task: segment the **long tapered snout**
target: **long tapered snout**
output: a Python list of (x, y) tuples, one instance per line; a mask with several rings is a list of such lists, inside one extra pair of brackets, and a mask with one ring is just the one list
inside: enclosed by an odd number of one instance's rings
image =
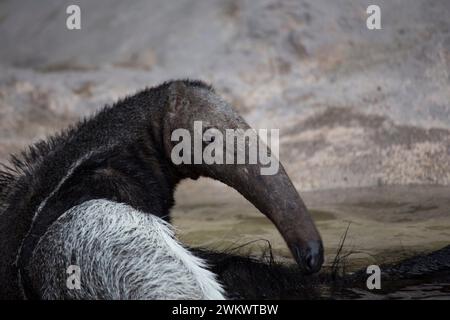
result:
[[(274, 175), (260, 176), (256, 179), (249, 174), (247, 181), (251, 186), (254, 179), (258, 185), (253, 187), (254, 191), (245, 196), (263, 213), (273, 222), (283, 237), (297, 263), (304, 273), (309, 274), (314, 273), (319, 271), (324, 261), (324, 254), (322, 241), (319, 233), (305, 205), (281, 164), (278, 173)], [(256, 175), (259, 172), (251, 172)]]
[(281, 164), (279, 164), (279, 168), (277, 173), (273, 175), (261, 175), (260, 170), (260, 165), (246, 165), (242, 165), (228, 166), (224, 166), (215, 171), (214, 178), (218, 179), (232, 187), (238, 191), (273, 222), (283, 237), (298, 265), (305, 274), (311, 274), (319, 271), (324, 261), (324, 253), (322, 241), (319, 233), (305, 205)]
[[(232, 187), (239, 192), (274, 223), (285, 240), (298, 265), (306, 273), (313, 273), (319, 271), (323, 263), (323, 251), (322, 240), (306, 207), (285, 171), (277, 156), (271, 159), (276, 162), (269, 167), (276, 170), (265, 170), (264, 161), (260, 161), (265, 157), (260, 151), (266, 149), (269, 155), (271, 152), (261, 139), (250, 134), (247, 141), (247, 135), (251, 129), (245, 121), (235, 113), (229, 105), (212, 92), (206, 89), (190, 90), (180, 83), (175, 83), (169, 89), (169, 104), (168, 119), (165, 127), (167, 140), (168, 151), (174, 164), (186, 163), (185, 158), (189, 164), (181, 167), (186, 176), (192, 177), (205, 176), (219, 180)], [(188, 132), (189, 138), (193, 133), (194, 141), (193, 145), (189, 144), (180, 160), (174, 161), (174, 155), (180, 155), (178, 147), (171, 147), (175, 132), (169, 129), (177, 129), (180, 122), (188, 128), (179, 134)], [(192, 114), (201, 114), (210, 129), (204, 130), (201, 121), (192, 117)], [(236, 136), (230, 139), (229, 129), (237, 130)], [(246, 162), (232, 161), (239, 158), (249, 161)], [(257, 153), (257, 161), (250, 161)], [(209, 160), (204, 162), (205, 154)], [(246, 155), (248, 149), (248, 160)]]

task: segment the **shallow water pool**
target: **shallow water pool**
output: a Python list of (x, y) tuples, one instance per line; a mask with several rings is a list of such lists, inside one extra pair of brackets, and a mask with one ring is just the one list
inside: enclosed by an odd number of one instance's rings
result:
[[(391, 186), (304, 192), (300, 192), (315, 221), (324, 241), (326, 258), (325, 268), (330, 267), (342, 242), (341, 263), (342, 272), (350, 273), (373, 264), (393, 263), (418, 254), (431, 252), (450, 244), (450, 188), (438, 186)], [(285, 243), (272, 223), (237, 192), (217, 182), (207, 179), (201, 179), (197, 182), (189, 181), (181, 185), (176, 194), (177, 205), (174, 210), (173, 221), (178, 230), (178, 235), (183, 242), (191, 246), (223, 251), (225, 250), (246, 255), (257, 256), (267, 253), (270, 248), (278, 262), (294, 263)], [(450, 278), (448, 274), (441, 274), (438, 278), (428, 279), (426, 283), (403, 284), (397, 289), (395, 284), (385, 284), (390, 288), (385, 293), (379, 294), (357, 289), (345, 290), (339, 293), (335, 298), (407, 299), (450, 298)]]

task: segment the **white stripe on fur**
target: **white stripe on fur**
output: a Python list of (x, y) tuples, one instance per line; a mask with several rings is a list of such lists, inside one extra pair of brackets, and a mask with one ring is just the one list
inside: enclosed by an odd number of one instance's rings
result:
[[(79, 159), (73, 164), (69, 167), (67, 174), (63, 177), (55, 188), (40, 204), (36, 211), (35, 211), (29, 228), (27, 232), (22, 240), (17, 253), (15, 261), (15, 265), (17, 265), (21, 255), (25, 239), (29, 236), (36, 221), (39, 215), (44, 208), (48, 201), (50, 199), (57, 193), (66, 180), (70, 178), (75, 170), (85, 161), (91, 157), (91, 156), (97, 152), (89, 152)], [(18, 276), (19, 286), (23, 296), (26, 297), (23, 286), (22, 282), (22, 278), (20, 272), (19, 272)]]
[[(215, 275), (206, 269), (206, 263), (178, 243), (170, 225), (158, 217), (138, 211), (127, 205), (105, 200), (91, 200), (70, 209), (59, 218), (39, 241), (30, 263), (30, 273), (35, 287), (39, 288), (44, 299), (60, 299), (64, 298), (81, 299), (224, 299), (224, 290), (217, 281)], [(81, 268), (81, 290), (70, 290), (65, 287), (67, 277), (66, 268), (73, 263)]]
[(220, 284), (216, 280), (216, 276), (205, 268), (207, 268), (205, 261), (195, 256), (185, 248), (178, 242), (176, 240), (174, 236), (173, 230), (168, 223), (161, 219), (157, 218), (160, 221), (154, 225), (155, 229), (159, 229), (157, 232), (166, 243), (172, 253), (180, 259), (188, 269), (188, 270), (194, 274), (206, 299), (210, 299), (215, 300), (224, 299), (223, 293), (224, 293), (223, 289)]

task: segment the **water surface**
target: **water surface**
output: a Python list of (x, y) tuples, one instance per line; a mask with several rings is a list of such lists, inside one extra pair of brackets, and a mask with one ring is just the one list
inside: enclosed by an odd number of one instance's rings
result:
[[(330, 267), (346, 234), (341, 254), (343, 271), (348, 273), (375, 264), (394, 263), (414, 255), (431, 252), (450, 244), (450, 188), (438, 186), (392, 186), (318, 191), (301, 193), (315, 221), (324, 241), (326, 258), (325, 268)], [(174, 211), (174, 223), (177, 228), (180, 239), (191, 246), (208, 248), (215, 250), (231, 250), (244, 255), (261, 256), (270, 248), (278, 262), (294, 263), (287, 248), (273, 224), (237, 192), (219, 183), (205, 178), (197, 182), (189, 181), (181, 185), (176, 195), (177, 204)], [(353, 289), (340, 293), (340, 298), (407, 299), (450, 298), (450, 278), (448, 274), (442, 274), (424, 283), (404, 284), (397, 291), (396, 284), (387, 293), (379, 294)]]

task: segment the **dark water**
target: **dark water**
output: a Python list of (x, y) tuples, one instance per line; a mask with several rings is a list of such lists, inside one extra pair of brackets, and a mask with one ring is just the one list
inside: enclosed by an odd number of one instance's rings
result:
[(445, 272), (438, 272), (423, 279), (413, 280), (404, 280), (390, 281), (386, 283), (382, 282), (382, 286), (381, 290), (367, 290), (354, 288), (344, 289), (333, 294), (332, 298), (339, 299), (370, 299), (381, 300), (385, 299), (396, 300), (430, 300), (428, 299), (450, 300), (450, 271)]
[[(365, 270), (368, 265), (395, 265), (408, 258), (424, 255), (442, 248), (450, 244), (450, 188), (437, 186), (396, 186), (369, 188), (343, 189), (301, 193), (322, 235), (326, 251), (325, 272), (330, 269), (342, 244), (340, 255), (345, 257), (340, 263), (340, 273), (348, 275), (359, 270)], [(273, 225), (250, 204), (237, 193), (220, 185), (215, 184), (204, 186), (196, 184), (178, 192), (174, 223), (178, 227), (180, 239), (189, 245), (217, 251), (239, 248), (235, 253), (257, 256), (268, 249), (269, 245), (276, 260), (286, 264), (294, 263), (284, 242)], [(314, 298), (351, 299), (450, 299), (450, 271), (442, 270), (434, 271), (432, 264), (429, 271), (426, 266), (418, 272), (428, 276), (413, 280), (409, 279), (381, 279), (381, 290), (368, 290), (365, 284), (366, 274), (357, 282), (347, 286), (335, 288), (334, 284), (321, 283), (318, 288), (319, 296)], [(408, 265), (403, 269), (414, 269), (412, 265)], [(347, 233), (343, 244), (343, 234)]]

